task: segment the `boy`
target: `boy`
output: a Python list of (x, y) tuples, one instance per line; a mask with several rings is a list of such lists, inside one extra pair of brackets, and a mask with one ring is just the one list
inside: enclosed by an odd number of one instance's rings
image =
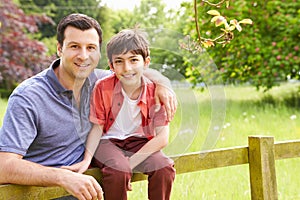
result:
[(107, 53), (110, 67), (115, 73), (109, 77), (101, 80), (97, 82), (93, 92), (90, 114), (90, 120), (94, 124), (87, 141), (84, 161), (74, 166), (75, 171), (84, 172), (88, 167), (94, 154), (93, 164), (99, 167), (103, 175), (103, 188), (105, 200), (127, 200), (127, 190), (131, 190), (130, 181), (133, 170), (142, 172), (148, 175), (148, 198), (151, 200), (161, 200), (170, 199), (171, 188), (175, 177), (175, 170), (173, 167), (173, 161), (165, 156), (161, 151), (168, 143), (169, 131), (168, 122), (164, 106), (161, 106), (160, 112), (154, 113), (155, 106), (154, 93), (156, 85), (143, 75), (144, 70), (149, 66), (150, 62), (149, 44), (144, 33), (136, 29), (130, 30), (123, 30), (113, 37), (107, 45)]

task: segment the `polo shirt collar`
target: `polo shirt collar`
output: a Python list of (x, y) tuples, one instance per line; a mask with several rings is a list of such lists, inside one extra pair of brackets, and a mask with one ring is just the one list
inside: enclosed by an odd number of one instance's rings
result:
[[(57, 77), (54, 71), (55, 67), (56, 69), (60, 64), (60, 59), (55, 59), (51, 64), (48, 71), (47, 71), (46, 75), (48, 78), (50, 83), (57, 93), (59, 94), (67, 92), (71, 91), (69, 90), (68, 90), (62, 86)], [(90, 75), (86, 80), (84, 84), (84, 87), (88, 87), (92, 85)]]

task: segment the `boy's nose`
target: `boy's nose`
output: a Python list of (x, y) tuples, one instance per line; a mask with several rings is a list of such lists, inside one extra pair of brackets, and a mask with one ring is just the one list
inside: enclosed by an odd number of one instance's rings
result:
[(127, 61), (125, 61), (124, 64), (124, 71), (128, 71), (132, 69), (131, 64)]

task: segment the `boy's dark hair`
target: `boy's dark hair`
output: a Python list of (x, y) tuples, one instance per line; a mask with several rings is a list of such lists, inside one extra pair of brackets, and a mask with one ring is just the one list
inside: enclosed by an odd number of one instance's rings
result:
[(101, 49), (102, 41), (102, 32), (101, 28), (99, 24), (95, 19), (84, 14), (77, 13), (73, 13), (64, 17), (59, 23), (57, 27), (57, 40), (60, 45), (63, 46), (63, 41), (65, 38), (65, 30), (68, 26), (72, 26), (73, 27), (84, 31), (92, 28), (95, 28), (98, 34), (99, 38), (99, 45)]
[(135, 54), (142, 55), (144, 61), (146, 57), (150, 56), (149, 46), (149, 42), (147, 39), (147, 34), (144, 32), (136, 28), (132, 29), (125, 29), (121, 31), (117, 34), (113, 36), (109, 42), (107, 44), (107, 55), (110, 63), (112, 64), (112, 55), (126, 54), (127, 52), (131, 52)]

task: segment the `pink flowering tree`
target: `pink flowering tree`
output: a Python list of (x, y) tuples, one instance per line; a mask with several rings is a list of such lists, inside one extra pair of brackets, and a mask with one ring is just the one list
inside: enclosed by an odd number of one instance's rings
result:
[(50, 61), (46, 54), (47, 49), (44, 44), (36, 40), (32, 39), (32, 34), (38, 31), (37, 23), (51, 23), (51, 20), (45, 16), (28, 16), (24, 14), (22, 10), (17, 7), (11, 0), (2, 0), (0, 4), (0, 22), (1, 40), (0, 53), (0, 87), (2, 96), (8, 95), (11, 91), (18, 83), (47, 67)]

